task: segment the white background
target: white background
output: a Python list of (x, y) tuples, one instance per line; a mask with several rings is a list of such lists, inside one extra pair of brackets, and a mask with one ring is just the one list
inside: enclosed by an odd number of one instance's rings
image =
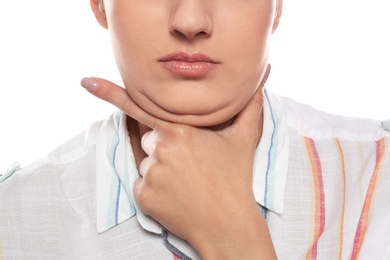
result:
[[(9, 1), (1, 0), (0, 15), (0, 171), (6, 168), (15, 161), (27, 163), (40, 157), (82, 130), (94, 121), (106, 118), (115, 108), (93, 97), (80, 87), (79, 82), (82, 77), (89, 76), (104, 77), (120, 84), (120, 79), (113, 60), (107, 32), (98, 26), (89, 8), (89, 0), (27, 0)], [(271, 60), (273, 66), (268, 85), (277, 93), (308, 104), (325, 111), (348, 116), (368, 117), (382, 120), (390, 118), (390, 0), (284, 0), (284, 13), (279, 30), (274, 36)]]

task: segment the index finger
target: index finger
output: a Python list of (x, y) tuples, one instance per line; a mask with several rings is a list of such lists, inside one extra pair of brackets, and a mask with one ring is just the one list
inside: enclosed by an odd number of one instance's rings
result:
[(92, 78), (83, 78), (81, 81), (81, 85), (89, 92), (95, 96), (112, 104), (120, 109), (124, 112), (129, 116), (141, 123), (153, 129), (160, 125), (164, 124), (165, 122), (151, 115), (144, 110), (140, 107), (132, 100), (127, 91), (123, 88), (107, 80), (99, 78), (94, 77)]

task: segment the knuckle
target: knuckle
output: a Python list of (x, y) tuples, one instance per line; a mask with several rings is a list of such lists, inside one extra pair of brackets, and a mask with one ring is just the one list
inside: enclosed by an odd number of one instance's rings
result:
[(110, 86), (107, 82), (103, 82), (99, 88), (98, 89), (98, 93), (100, 97), (105, 98), (109, 98), (111, 95), (111, 90), (112, 90)]
[(135, 110), (139, 108), (138, 107), (136, 103), (132, 100), (130, 99), (126, 99), (122, 108), (125, 112), (130, 113)]
[(146, 186), (146, 187), (150, 187), (152, 189), (157, 186), (158, 180), (161, 175), (156, 168), (158, 168), (154, 165), (150, 165), (148, 169), (144, 174), (144, 176), (143, 181)]
[(154, 144), (153, 150), (155, 158), (160, 159), (164, 158), (165, 155), (169, 156), (169, 149), (167, 145), (169, 145), (170, 144), (162, 140), (157, 140)]
[(140, 185), (139, 189), (137, 190), (136, 199), (139, 205), (146, 214), (150, 214), (150, 213), (152, 210), (151, 206), (152, 207), (151, 203), (153, 200), (152, 198), (150, 189), (149, 189), (145, 186), (143, 182)]
[(140, 175), (143, 176), (147, 175), (147, 174), (149, 171), (152, 164), (150, 157), (147, 157), (141, 161), (139, 168)]
[(154, 171), (149, 171), (147, 175), (143, 178), (138, 187), (136, 191), (135, 198), (138, 204), (141, 208), (145, 214), (152, 215), (154, 211), (155, 212), (157, 205), (156, 206), (156, 201), (158, 201), (161, 196), (158, 191), (159, 189), (158, 180), (154, 177), (158, 175), (152, 172)]

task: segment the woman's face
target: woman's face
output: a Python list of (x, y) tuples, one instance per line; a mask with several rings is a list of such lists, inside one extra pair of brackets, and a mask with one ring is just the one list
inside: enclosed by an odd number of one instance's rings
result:
[(129, 94), (138, 105), (154, 116), (168, 121), (198, 126), (210, 126), (222, 123), (232, 118), (246, 105), (260, 85), (268, 63), (268, 53), (270, 36), (275, 28), (280, 14), (277, 0), (103, 0), (90, 0), (100, 23), (110, 31), (115, 57), (124, 83)]

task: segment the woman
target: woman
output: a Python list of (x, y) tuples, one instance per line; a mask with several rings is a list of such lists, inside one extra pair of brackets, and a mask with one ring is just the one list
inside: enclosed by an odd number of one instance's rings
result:
[[(83, 78), (82, 85), (93, 94), (115, 104), (129, 116), (117, 112), (105, 121), (95, 124), (84, 133), (56, 150), (45, 159), (28, 168), (11, 170), (0, 186), (0, 197), (11, 199), (0, 202), (8, 214), (0, 220), (2, 249), (5, 256), (33, 254), (38, 257), (64, 256), (68, 257), (172, 259), (174, 255), (181, 258), (232, 259), (311, 258), (332, 258), (383, 257), (388, 254), (389, 220), (384, 217), (390, 206), (382, 202), (389, 194), (388, 188), (390, 160), (388, 149), (389, 134), (376, 121), (347, 119), (326, 114), (284, 98), (279, 98), (264, 88), (270, 68), (268, 61), (270, 37), (277, 28), (282, 8), (282, 0), (247, 1), (219, 0), (156, 1), (91, 0), (92, 9), (99, 23), (110, 31), (116, 59), (126, 90), (98, 78)], [(13, 243), (5, 241), (5, 235), (12, 237)]]
[[(145, 179), (139, 178), (135, 185), (135, 197), (141, 204), (143, 211), (154, 217), (164, 226), (173, 225), (173, 232), (188, 241), (203, 258), (209, 258), (233, 256), (231, 251), (258, 244), (268, 239), (269, 252), (259, 247), (259, 254), (269, 255), (273, 252), (264, 220), (259, 213), (254, 196), (250, 191), (254, 151), (261, 134), (261, 81), (267, 69), (270, 36), (277, 27), (281, 12), (281, 1), (253, 1), (241, 3), (234, 1), (173, 1), (140, 3), (119, 1), (91, 1), (96, 18), (104, 28), (110, 28), (118, 66), (128, 93), (145, 112), (134, 117), (138, 122), (129, 119), (127, 123), (138, 168)], [(224, 187), (228, 187), (226, 175), (232, 170), (239, 180), (246, 176), (247, 181), (238, 187), (234, 186), (223, 195), (214, 190), (215, 184), (206, 185), (210, 180), (210, 172), (220, 172), (223, 168), (227, 171), (216, 179)], [(234, 201), (238, 208), (228, 208), (235, 215), (227, 217), (227, 222), (212, 223), (212, 227), (217, 227), (211, 236), (211, 228), (205, 226), (204, 222), (216, 221), (223, 211), (218, 205), (230, 205)], [(174, 181), (164, 174), (164, 183), (169, 186), (158, 189), (146, 181), (152, 174), (161, 175), (160, 171), (169, 172)], [(252, 98), (254, 104), (248, 108), (248, 114), (242, 114), (243, 120), (225, 129)], [(181, 202), (177, 200), (175, 190), (170, 195), (165, 189), (172, 190), (172, 183), (179, 183), (178, 189), (185, 189), (186, 194)], [(198, 126), (216, 130), (224, 129), (215, 137), (207, 131), (184, 127), (184, 125)], [(198, 207), (194, 207), (196, 199), (202, 202), (209, 200), (210, 208), (202, 203)], [(184, 170), (192, 172), (178, 181), (178, 174)], [(162, 142), (156, 150), (148, 151), (147, 146), (155, 147), (154, 141)], [(235, 247), (229, 237), (241, 237)], [(203, 228), (207, 228), (207, 235), (200, 231), (198, 237), (191, 237)], [(186, 183), (199, 182), (191, 191)], [(173, 217), (181, 211), (186, 212), (187, 216)], [(243, 222), (248, 222), (247, 227), (239, 233)], [(160, 162), (172, 158), (172, 165)], [(225, 231), (227, 226), (234, 230), (230, 235)], [(214, 193), (219, 194), (215, 201), (210, 200)], [(235, 229), (230, 218), (236, 219), (233, 223), (241, 227)], [(236, 149), (242, 149), (240, 160)], [(198, 151), (192, 148), (197, 144), (201, 147)], [(147, 144), (147, 135), (153, 144)], [(243, 142), (244, 136), (248, 136), (248, 142)], [(152, 127), (155, 131), (145, 135)], [(195, 181), (193, 173), (200, 178)], [(141, 146), (141, 137), (146, 141)], [(228, 165), (225, 161), (231, 161), (233, 165)], [(161, 198), (160, 202), (156, 203), (156, 198)], [(156, 217), (157, 211), (163, 215)], [(244, 251), (255, 253), (253, 249)], [(173, 125), (166, 121), (182, 125)], [(170, 207), (166, 203), (174, 202)], [(256, 235), (264, 232), (264, 236)], [(151, 167), (156, 168), (152, 173)], [(178, 205), (188, 206), (183, 208)]]

